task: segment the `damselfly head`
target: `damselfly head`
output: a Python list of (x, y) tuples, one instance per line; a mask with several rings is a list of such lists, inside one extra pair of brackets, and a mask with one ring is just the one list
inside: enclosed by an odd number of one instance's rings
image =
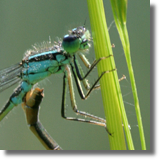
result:
[(71, 54), (76, 52), (80, 50), (83, 50), (81, 51), (88, 49), (90, 46), (89, 42), (90, 40), (91, 39), (89, 30), (87, 30), (84, 26), (80, 26), (76, 28), (75, 28), (70, 31), (69, 30), (69, 34), (65, 35), (63, 39), (62, 46), (67, 53)]

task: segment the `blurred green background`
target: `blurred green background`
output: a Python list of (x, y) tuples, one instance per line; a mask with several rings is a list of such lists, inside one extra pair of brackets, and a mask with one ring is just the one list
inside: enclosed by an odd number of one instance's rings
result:
[[(84, 24), (85, 19), (87, 19), (86, 26), (90, 30), (90, 24), (86, 0), (46, 0), (48, 1), (40, 0), (25, 0), (21, 1), (17, 0), (0, 0), (0, 69), (4, 68), (21, 61), (25, 51), (30, 48), (35, 42), (38, 43), (48, 40), (51, 35), (52, 41), (57, 39), (57, 37), (62, 37), (66, 34), (68, 30), (80, 25)], [(62, 79), (63, 75), (54, 75), (49, 78), (39, 83), (39, 87), (44, 88), (45, 97), (41, 103), (40, 118), (41, 122), (50, 134), (63, 149), (68, 150), (109, 150), (109, 143), (107, 133), (103, 127), (82, 123), (67, 121), (62, 118), (61, 117)], [(147, 149), (150, 150), (150, 5), (149, 1), (141, 1), (135, 0), (133, 1), (128, 1), (128, 6), (127, 23), (130, 40), (133, 66), (139, 98), (146, 141)], [(44, 148), (27, 127), (23, 111), (19, 104), (0, 124), (0, 149), (9, 150), (43, 150)], [(127, 68), (123, 51), (115, 25), (113, 24), (109, 31), (110, 32), (111, 40), (115, 45), (113, 49), (114, 55), (119, 76), (126, 75), (127, 79), (121, 82), (121, 87), (125, 103), (125, 107), (131, 128), (135, 149), (140, 150), (141, 148), (136, 117)], [(79, 96), (76, 89), (75, 90), (77, 104), (80, 110), (88, 112), (101, 117), (104, 117), (102, 100), (100, 90), (93, 92), (87, 101), (82, 101)], [(113, 19), (111, 8), (109, 0), (104, 0), (104, 5), (108, 27), (112, 23)], [(0, 108), (4, 105), (16, 86), (16, 85), (0, 94)], [(91, 63), (95, 58), (93, 44), (87, 56)], [(68, 93), (67, 108), (67, 116), (74, 116), (70, 106), (69, 94)], [(89, 82), (93, 83), (98, 76), (96, 68), (89, 78)]]

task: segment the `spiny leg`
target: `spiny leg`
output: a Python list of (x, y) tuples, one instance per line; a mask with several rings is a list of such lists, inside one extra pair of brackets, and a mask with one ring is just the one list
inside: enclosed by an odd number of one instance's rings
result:
[[(83, 77), (84, 77), (84, 73), (82, 68), (81, 65), (80, 65), (78, 60), (76, 60), (76, 63), (79, 74)], [(83, 85), (87, 91), (88, 90), (90, 89), (90, 85), (87, 79), (86, 78), (82, 80), (83, 84)], [(73, 66), (75, 66), (74, 63)]]
[(78, 54), (80, 58), (86, 67), (89, 69), (91, 66), (90, 62), (89, 62), (83, 53), (79, 52)]
[[(95, 60), (92, 64), (91, 66), (88, 60), (87, 60), (85, 56), (81, 53), (79, 53), (79, 55), (81, 59), (87, 68), (91, 68), (90, 69), (86, 74), (85, 76), (83, 70), (76, 57), (75, 55), (74, 58), (74, 66), (72, 63), (70, 64), (74, 67), (75, 66), (76, 71), (75, 75), (76, 73), (80, 81), (84, 81), (83, 82), (84, 87), (88, 90), (90, 89), (90, 84), (89, 84), (87, 79), (86, 78), (97, 64), (103, 59), (106, 59), (110, 57), (111, 56), (113, 55), (110, 55), (106, 57), (99, 58), (99, 60)], [(100, 87), (100, 85), (98, 84), (96, 85), (95, 85), (94, 89), (99, 89)], [(118, 80), (120, 81), (126, 78), (124, 75)]]
[[(68, 120), (83, 122), (89, 123), (91, 124), (95, 124), (100, 126), (104, 126), (109, 134), (111, 135), (108, 131), (106, 127), (106, 120), (105, 120), (101, 118), (90, 114), (82, 111), (79, 111), (76, 104), (74, 92), (72, 79), (71, 76), (71, 72), (69, 66), (65, 66), (67, 67), (64, 69), (66, 69), (63, 80), (63, 89), (62, 104), (61, 113), (62, 117)], [(84, 116), (90, 118), (94, 120), (79, 119), (81, 118), (66, 117), (65, 114), (66, 97), (67, 91), (67, 84), (68, 82), (70, 92), (70, 96), (72, 108), (74, 112), (78, 115)], [(96, 82), (91, 89), (88, 94), (90, 94), (94, 87), (94, 85), (96, 85), (97, 84), (99, 80), (103, 75), (96, 81)], [(104, 72), (103, 74), (105, 74)]]
[[(87, 99), (90, 94), (95, 88), (95, 87), (104, 74), (115, 71), (116, 69), (111, 70), (103, 72), (101, 75), (95, 82), (90, 89), (90, 91), (89, 89), (87, 93), (85, 96), (82, 89), (81, 84), (79, 80), (74, 67), (73, 64), (71, 64), (72, 70), (74, 77), (77, 87), (79, 94), (82, 99)], [(103, 118), (101, 118), (96, 116), (92, 116), (92, 117), (88, 115), (87, 114), (87, 113), (80, 111), (75, 113), (77, 113), (77, 114), (92, 118), (92, 119), (97, 120), (103, 122), (107, 123), (106, 122)], [(105, 126), (107, 133), (108, 131), (109, 135), (112, 135), (108, 130), (107, 126), (106, 128)]]
[[(104, 71), (100, 76), (91, 87), (88, 91), (86, 95), (84, 95), (81, 85), (79, 78), (77, 74), (77, 72), (78, 70), (79, 72), (79, 68), (76, 70), (73, 63), (69, 64), (71, 65), (71, 67), (74, 77), (77, 87), (80, 97), (85, 100), (86, 99), (87, 99), (91, 92), (95, 89), (97, 89), (97, 84), (104, 74), (115, 71), (116, 69), (111, 70), (107, 71)], [(98, 61), (94, 61), (96, 62), (92, 64), (93, 68), (90, 69), (93, 69), (94, 68), (95, 64), (96, 66), (100, 60), (110, 57), (110, 56), (102, 58), (101, 57)], [(105, 120), (99, 117), (95, 116), (91, 118), (97, 120), (98, 120), (102, 122), (105, 122)], [(84, 115), (80, 110), (79, 113), (76, 114), (83, 115), (89, 117), (91, 116), (87, 116), (86, 113)], [(120, 81), (126, 78), (125, 77), (123, 74), (123, 77), (120, 79), (118, 80)], [(75, 61), (73, 62), (77, 62), (79, 61)], [(90, 70), (89, 72), (91, 72)], [(78, 67), (78, 64), (77, 66)]]
[[(106, 127), (106, 121), (103, 119), (98, 117), (82, 111), (79, 111), (76, 104), (74, 92), (72, 79), (71, 76), (71, 72), (69, 66), (67, 66), (66, 65), (65, 70), (66, 68), (63, 80), (63, 87), (62, 104), (61, 113), (62, 117), (68, 120), (83, 122), (94, 124)], [(72, 108), (75, 113), (79, 115), (80, 115), (101, 121), (102, 122), (98, 122), (96, 121), (83, 119), (71, 117), (66, 117), (65, 114), (66, 97), (67, 88), (67, 84), (68, 82), (70, 92), (70, 96)]]
[[(79, 56), (84, 64), (85, 64), (86, 67), (89, 68), (89, 71), (84, 75), (83, 69), (81, 67), (75, 55), (74, 58), (74, 65), (76, 69), (76, 74), (77, 74), (80, 81), (83, 81), (83, 84), (87, 91), (88, 90), (90, 89), (90, 86), (87, 79), (86, 78), (94, 68), (102, 59), (106, 59), (112, 56), (113, 55), (110, 55), (106, 57), (99, 58), (99, 60), (95, 60), (92, 64), (93, 65), (91, 65), (85, 56), (86, 55), (84, 55), (81, 53), (79, 53)], [(97, 84), (94, 89), (98, 89), (101, 87), (99, 86), (101, 85)]]
[[(81, 80), (82, 81), (83, 80), (87, 77), (94, 68), (100, 61), (108, 58), (112, 56), (114, 55), (110, 55), (106, 57), (102, 57), (97, 60), (95, 60), (89, 68), (89, 70), (82, 78), (82, 74), (81, 76), (80, 71), (78, 66), (78, 62), (75, 55), (74, 56), (74, 63), (76, 70), (77, 75), (80, 81)], [(84, 59), (83, 63), (85, 61)]]
[(107, 71), (104, 71), (100, 76), (91, 87), (86, 94), (87, 95), (84, 95), (81, 85), (79, 78), (74, 67), (72, 63), (71, 62), (71, 67), (74, 77), (78, 91), (81, 98), (85, 100), (86, 99), (87, 99), (91, 92), (95, 89), (97, 89), (96, 85), (97, 87), (97, 84), (104, 74), (115, 71), (116, 69), (111, 70)]
[[(89, 69), (91, 66), (90, 62), (88, 60), (83, 53), (79, 52), (78, 53), (78, 54), (84, 65)], [(80, 65), (78, 60), (76, 58), (77, 67), (80, 73), (81, 77), (84, 77), (85, 76), (82, 68), (81, 65)], [(82, 80), (84, 86), (86, 90), (89, 90), (90, 88), (90, 84), (89, 84), (87, 79), (83, 79), (85, 80)]]

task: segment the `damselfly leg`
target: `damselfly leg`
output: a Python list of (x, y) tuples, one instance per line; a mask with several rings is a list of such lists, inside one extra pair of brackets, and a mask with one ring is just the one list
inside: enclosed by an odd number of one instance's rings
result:
[[(72, 66), (73, 70), (75, 68), (77, 75), (80, 81), (83, 81), (84, 86), (88, 91), (90, 88), (90, 86), (87, 80), (86, 79), (86, 78), (94, 68), (100, 61), (108, 58), (114, 55), (110, 55), (106, 57), (102, 57), (97, 60), (95, 60), (92, 64), (92, 66), (86, 58), (85, 55), (84, 56), (81, 52), (79, 55), (79, 56), (86, 67), (89, 69), (88, 72), (84, 75), (83, 71), (75, 55), (74, 58), (74, 68), (72, 63)], [(99, 84), (95, 86), (94, 89), (96, 89), (100, 88), (100, 85)]]
[[(107, 127), (106, 126), (106, 120), (102, 118), (96, 116), (85, 112), (84, 111), (80, 111), (78, 110), (75, 98), (74, 92), (72, 79), (71, 75), (71, 71), (72, 70), (78, 91), (81, 98), (82, 99), (87, 99), (87, 98), (93, 90), (98, 88), (101, 86), (97, 85), (97, 84), (104, 74), (107, 73), (114, 71), (115, 69), (103, 72), (100, 76), (90, 88), (89, 90), (87, 87), (88, 93), (87, 91), (86, 96), (83, 92), (82, 87), (80, 81), (86, 80), (86, 78), (96, 65), (103, 59), (109, 58), (110, 56), (102, 58), (101, 57), (98, 61), (94, 61), (89, 70), (84, 76), (80, 74), (83, 74), (83, 70), (81, 69), (79, 64), (75, 57), (74, 58), (74, 64), (71, 63), (71, 69), (70, 71), (70, 67), (68, 66), (66, 66), (63, 80), (63, 88), (62, 105), (61, 114), (64, 119), (76, 121), (89, 123), (91, 124), (95, 124), (101, 126), (106, 127), (108, 133), (111, 135), (108, 131)], [(67, 117), (65, 114), (66, 95), (67, 87), (67, 82), (69, 86), (69, 87), (71, 103), (73, 111), (78, 115), (80, 115), (91, 119), (93, 120), (79, 119), (81, 118)]]

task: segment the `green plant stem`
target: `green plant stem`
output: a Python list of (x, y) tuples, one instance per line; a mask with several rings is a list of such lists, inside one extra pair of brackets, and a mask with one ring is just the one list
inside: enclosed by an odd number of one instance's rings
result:
[(130, 77), (131, 85), (134, 99), (135, 105), (135, 107), (137, 118), (139, 130), (141, 142), (142, 150), (146, 150), (146, 147), (144, 134), (141, 115), (139, 104), (138, 96), (136, 86), (133, 69), (131, 59), (130, 50), (130, 46), (128, 34), (126, 23), (126, 19), (127, 5), (127, 0), (110, 0), (111, 2), (112, 9), (114, 17), (118, 32), (119, 32), (120, 37), (124, 51), (127, 63), (129, 73)]
[[(111, 71), (113, 72), (106, 73), (103, 77), (100, 82), (102, 95), (105, 114), (107, 123), (107, 127), (110, 133), (113, 133), (113, 136), (109, 136), (110, 148), (112, 150), (126, 150), (126, 147), (124, 135), (122, 124), (122, 120), (124, 125), (124, 129), (126, 133), (126, 137), (129, 149), (133, 150), (134, 148), (131, 135), (128, 126), (128, 122), (124, 107), (123, 101), (119, 84), (117, 73), (116, 71)], [(103, 1), (101, 0), (87, 0), (90, 19), (92, 32), (93, 39), (95, 52), (96, 54), (96, 59), (100, 58), (101, 57), (106, 57), (109, 55), (113, 55), (108, 31), (106, 21), (103, 5)], [(116, 69), (114, 59), (115, 58), (111, 57), (109, 58), (101, 61), (97, 68), (98, 68), (98, 72), (100, 76), (104, 71), (106, 71)]]

